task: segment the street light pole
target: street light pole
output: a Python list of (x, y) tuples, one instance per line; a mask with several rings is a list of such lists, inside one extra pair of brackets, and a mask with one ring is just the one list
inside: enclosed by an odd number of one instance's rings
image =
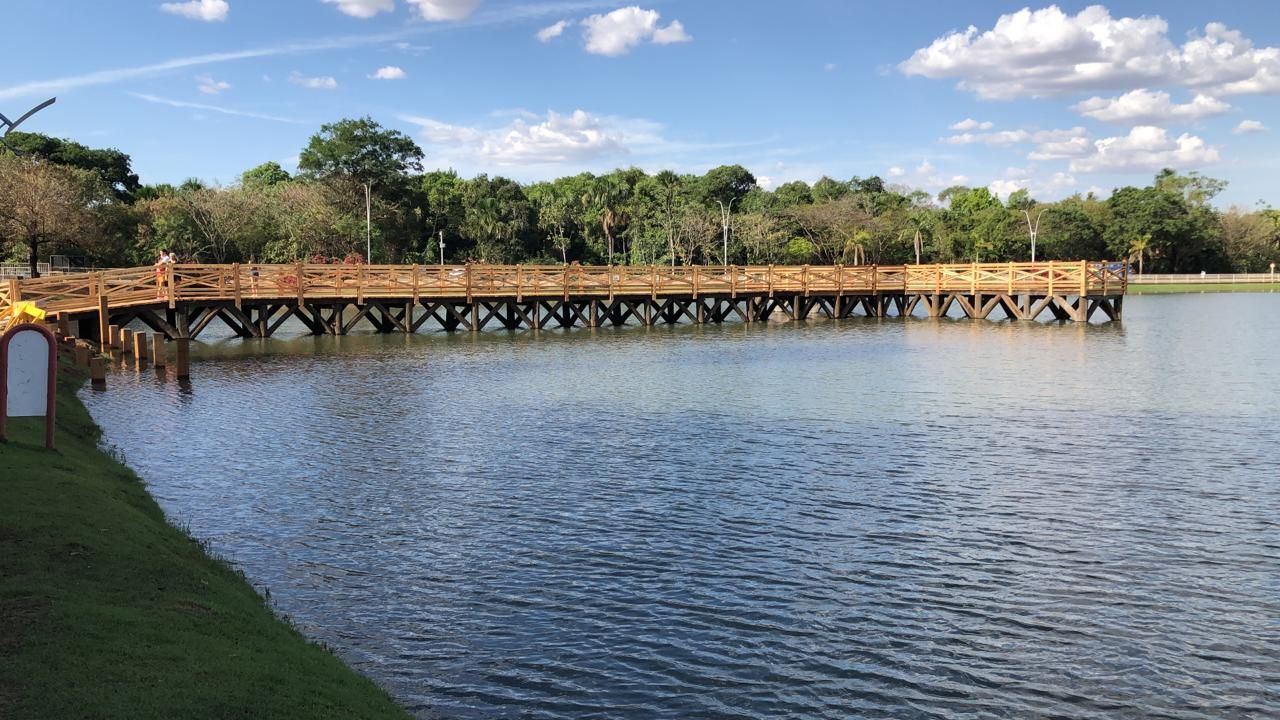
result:
[(367, 181), (364, 185), (366, 198), (366, 237), (367, 243), (365, 260), (366, 264), (371, 264), (371, 183)]
[(440, 258), (440, 264), (443, 266), (445, 262), (444, 255), (445, 242), (444, 237), (444, 231), (443, 229), (439, 231), (440, 244), (439, 242)]
[(727, 261), (729, 226), (733, 202), (738, 198), (730, 198), (727, 208), (723, 202), (718, 199), (716, 201), (721, 209), (722, 219), (723, 241), (723, 265), (727, 267)]
[(1036, 262), (1036, 242), (1040, 220), (1048, 208), (1043, 208), (1037, 215), (1033, 226), (1029, 211), (1023, 210), (1028, 225), (1031, 243), (1031, 262)]

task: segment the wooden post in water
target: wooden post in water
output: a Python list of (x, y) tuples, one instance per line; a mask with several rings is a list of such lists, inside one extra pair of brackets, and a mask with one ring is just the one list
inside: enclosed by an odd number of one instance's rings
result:
[(104, 293), (98, 296), (98, 313), (99, 327), (98, 342), (99, 346), (104, 348), (108, 345), (109, 319), (109, 313), (108, 298)]
[(140, 332), (133, 335), (133, 352), (139, 369), (147, 364), (147, 334)]
[(89, 362), (89, 367), (92, 387), (99, 389), (105, 389), (106, 385), (106, 372), (105, 363), (103, 357), (99, 355), (91, 358)]
[(190, 339), (185, 337), (175, 339), (176, 349), (176, 377), (181, 380), (190, 378), (189, 360), (190, 344)]
[(77, 343), (73, 349), (74, 357), (76, 366), (83, 369), (88, 370), (90, 366), (91, 359), (89, 347), (81, 343)]
[(110, 349), (114, 350), (120, 348), (120, 328), (116, 325), (109, 325), (107, 329), (107, 336), (105, 346)]
[(163, 333), (157, 333), (152, 336), (152, 354), (154, 367), (163, 369), (166, 365), (165, 339)]
[(119, 342), (123, 354), (129, 354), (133, 352), (133, 339), (134, 335), (133, 331), (127, 328), (121, 328), (119, 332)]

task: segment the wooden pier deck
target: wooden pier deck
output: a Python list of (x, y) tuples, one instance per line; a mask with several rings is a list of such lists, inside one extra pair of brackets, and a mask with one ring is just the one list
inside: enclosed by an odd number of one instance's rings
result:
[(966, 318), (1032, 320), (1048, 315), (1060, 321), (1087, 321), (1096, 314), (1118, 321), (1128, 283), (1126, 263), (1062, 262), (884, 266), (603, 266), (247, 265), (171, 265), (159, 280), (152, 266), (0, 282), (0, 317), (7, 317), (14, 302), (34, 301), (52, 317), (65, 318), (76, 337), (98, 340), (106, 337), (108, 326), (140, 321), (169, 338), (195, 338), (216, 319), (242, 337), (269, 337), (291, 316), (314, 334), (346, 334), (365, 321), (379, 332), (415, 332), (429, 324), (447, 331), (478, 331), (494, 325), (505, 329), (671, 323), (763, 322), (778, 314), (790, 319), (906, 316), (916, 314), (940, 318), (956, 307)]

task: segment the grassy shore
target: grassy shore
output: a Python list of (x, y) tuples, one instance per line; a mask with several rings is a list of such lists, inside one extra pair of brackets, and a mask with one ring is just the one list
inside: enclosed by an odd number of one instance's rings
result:
[(1273, 284), (1267, 283), (1195, 283), (1173, 284), (1138, 284), (1130, 283), (1128, 287), (1128, 294), (1135, 295), (1173, 293), (1219, 293), (1242, 292), (1280, 292), (1280, 283)]
[(137, 476), (98, 448), (99, 431), (75, 395), (79, 382), (70, 378), (59, 385), (57, 451), (44, 451), (42, 420), (13, 420), (9, 442), (0, 444), (0, 718), (366, 718), (403, 718), (407, 715), (382, 690), (321, 647), (310, 643), (274, 613), (243, 577), (168, 522)]

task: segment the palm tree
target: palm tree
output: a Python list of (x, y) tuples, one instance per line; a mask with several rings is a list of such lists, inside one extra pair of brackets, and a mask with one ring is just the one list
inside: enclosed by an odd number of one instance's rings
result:
[(1145, 255), (1149, 250), (1151, 239), (1151, 234), (1143, 234), (1132, 241), (1129, 248), (1129, 261), (1131, 262), (1136, 257), (1138, 264), (1138, 275), (1143, 274), (1143, 263)]
[(582, 201), (585, 207), (596, 206), (599, 210), (601, 227), (607, 240), (608, 264), (613, 265), (614, 233), (616, 226), (627, 223), (626, 204), (630, 197), (630, 188), (609, 177), (600, 177), (583, 196)]
[(675, 205), (681, 182), (680, 177), (672, 171), (665, 170), (655, 175), (654, 179), (661, 190), (661, 196), (668, 234), (669, 250), (671, 257), (671, 264), (674, 269), (676, 263), (676, 254), (674, 241), (675, 233)]

